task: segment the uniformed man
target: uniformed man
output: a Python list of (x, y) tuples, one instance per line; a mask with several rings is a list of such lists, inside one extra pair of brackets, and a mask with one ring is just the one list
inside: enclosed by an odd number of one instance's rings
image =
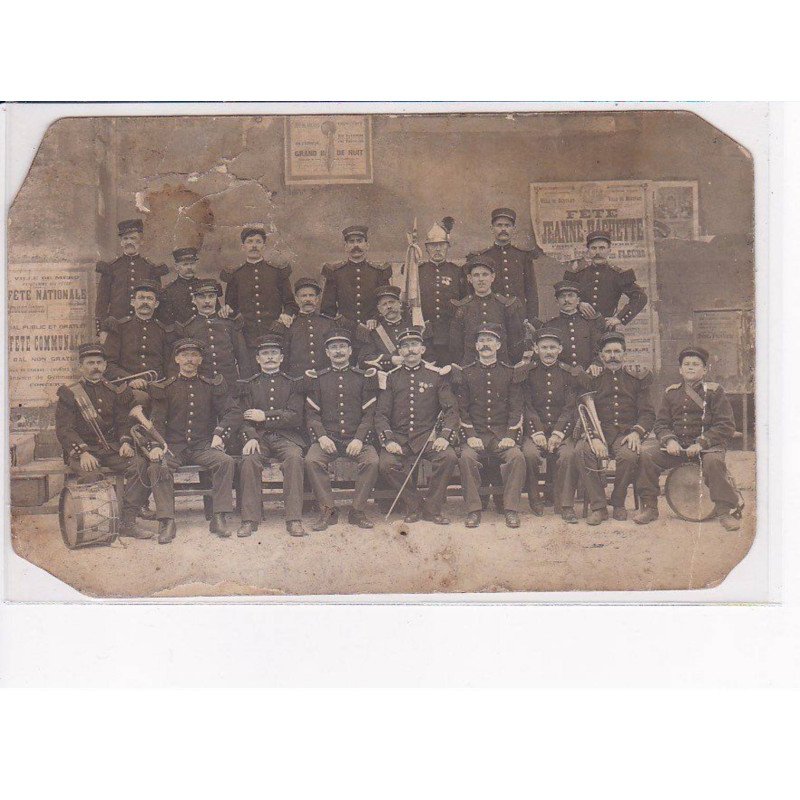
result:
[(323, 265), (322, 274), (325, 279), (321, 308), (323, 314), (334, 317), (340, 314), (351, 321), (362, 324), (375, 319), (376, 309), (375, 290), (377, 286), (389, 283), (392, 275), (391, 264), (375, 265), (368, 262), (365, 257), (369, 248), (367, 225), (352, 225), (342, 231), (348, 260), (339, 263)]
[(458, 411), (448, 378), (450, 366), (440, 368), (422, 361), (425, 350), (422, 332), (417, 328), (410, 328), (400, 334), (397, 344), (404, 363), (387, 374), (385, 389), (379, 392), (374, 425), (382, 447), (379, 458), (379, 471), (395, 490), (399, 490), (420, 451), (429, 459), (433, 471), (427, 496), (423, 503), (412, 477), (402, 494), (407, 524), (424, 519), (444, 526), (451, 522), (441, 514), (446, 497), (446, 491), (458, 459), (449, 441), (458, 425)]
[(195, 465), (212, 472), (212, 510), (211, 532), (223, 538), (230, 536), (228, 517), (232, 511), (232, 487), (235, 465), (232, 457), (224, 452), (225, 445), (242, 423), (242, 415), (221, 374), (212, 380), (199, 374), (203, 356), (203, 343), (193, 339), (182, 339), (175, 342), (172, 355), (179, 368), (178, 375), (150, 385), (148, 390), (152, 401), (151, 422), (168, 449), (155, 439), (147, 445), (150, 463), (148, 469), (159, 525), (158, 541), (165, 544), (171, 542), (176, 536), (173, 473), (180, 465)]
[(562, 353), (561, 332), (544, 326), (537, 331), (534, 347), (535, 359), (531, 362), (523, 389), (525, 397), (525, 438), (522, 449), (527, 464), (529, 500), (532, 511), (537, 516), (542, 516), (544, 509), (538, 494), (539, 466), (547, 459), (554, 470), (553, 485), (554, 510), (568, 523), (577, 523), (574, 507), (574, 500), (578, 477), (574, 442), (571, 436), (575, 422), (577, 392), (580, 386), (578, 374), (582, 373), (581, 367), (570, 367), (558, 359)]
[(411, 310), (404, 306), (400, 299), (401, 289), (393, 285), (387, 284), (376, 287), (375, 291), (377, 316), (377, 326), (369, 329), (362, 325), (358, 326), (357, 336), (360, 343), (358, 358), (363, 368), (376, 368), (382, 371), (389, 371), (403, 362), (397, 347), (397, 341), (399, 333), (412, 326)]
[[(534, 262), (543, 252), (536, 246), (533, 251), (522, 250), (511, 244), (516, 225), (516, 212), (510, 208), (496, 208), (491, 213), (491, 226), (495, 240), (492, 246), (478, 254), (481, 258), (492, 262), (497, 278), (496, 291), (508, 297), (517, 297), (522, 304), (524, 317), (534, 327), (540, 326), (538, 292)], [(469, 255), (468, 262), (472, 260), (473, 255)]]
[(450, 301), (460, 299), (466, 296), (470, 289), (463, 268), (447, 260), (453, 221), (449, 216), (440, 223), (435, 223), (428, 232), (425, 244), (428, 260), (419, 265), (419, 284), (422, 313), (431, 338), (428, 351), (430, 360), (441, 366), (453, 363), (450, 352), (450, 325), (455, 309)]
[(355, 324), (351, 323), (340, 316), (335, 318), (322, 314), (319, 310), (322, 288), (320, 282), (314, 278), (304, 277), (297, 280), (294, 285), (295, 299), (300, 312), (295, 316), (288, 329), (281, 325), (284, 330), (284, 369), (291, 377), (303, 377), (308, 370), (320, 370), (328, 367), (324, 341), (333, 329), (355, 329)]
[(143, 239), (143, 223), (141, 219), (131, 219), (118, 222), (118, 233), (122, 251), (122, 255), (111, 263), (97, 262), (96, 271), (100, 276), (98, 284), (95, 308), (96, 326), (97, 331), (104, 339), (103, 324), (108, 317), (123, 318), (130, 314), (132, 296), (139, 282), (143, 280), (152, 281), (160, 288), (162, 276), (168, 274), (169, 270), (165, 264), (156, 265), (141, 256), (140, 251)]
[(132, 392), (127, 386), (111, 384), (104, 376), (107, 364), (102, 344), (80, 344), (78, 351), (80, 379), (77, 384), (62, 386), (58, 389), (55, 416), (56, 436), (62, 448), (65, 463), (79, 476), (78, 483), (91, 483), (101, 478), (100, 468), (105, 467), (125, 477), (124, 495), (119, 500), (123, 506), (120, 535), (138, 538), (152, 538), (152, 533), (135, 529), (135, 520), (150, 491), (141, 479), (145, 466), (144, 460), (136, 454), (130, 432), (132, 421), (128, 414), (135, 402)]
[(240, 489), (242, 493), (241, 514), (242, 523), (236, 535), (245, 537), (256, 531), (262, 518), (262, 471), (264, 462), (271, 458), (280, 461), (283, 477), (285, 522), (288, 533), (297, 537), (307, 535), (302, 523), (303, 483), (305, 441), (302, 433), (303, 417), (303, 377), (293, 378), (280, 370), (284, 357), (282, 336), (267, 335), (257, 341), (256, 350), (259, 372), (250, 378), (239, 382), (239, 405), (243, 410), (244, 424), (240, 435), (244, 441), (243, 456), (240, 468)]
[(646, 524), (658, 518), (659, 475), (664, 470), (681, 464), (691, 459), (700, 459), (704, 481), (715, 504), (715, 515), (725, 530), (734, 531), (740, 528), (739, 519), (731, 514), (739, 508), (739, 494), (732, 482), (725, 463), (725, 454), (735, 430), (732, 408), (721, 384), (705, 381), (709, 356), (708, 351), (701, 347), (687, 347), (680, 352), (678, 360), (682, 382), (666, 388), (654, 426), (655, 441), (647, 443), (642, 450), (636, 484), (643, 508), (633, 517), (638, 524)]
[(479, 327), (488, 323), (498, 323), (503, 327), (504, 341), (498, 355), (499, 359), (515, 365), (523, 354), (525, 334), (522, 305), (517, 298), (494, 293), (495, 267), (491, 260), (479, 256), (465, 265), (469, 282), (475, 291), (461, 300), (450, 301), (455, 309), (451, 324), (450, 339), (450, 353), (455, 363), (464, 363), (465, 358), (470, 360)]
[(176, 334), (178, 338), (192, 338), (203, 342), (205, 356), (200, 368), (200, 375), (213, 379), (218, 374), (222, 374), (230, 391), (235, 391), (237, 379), (249, 377), (247, 372), (251, 363), (244, 339), (244, 321), (241, 314), (223, 319), (218, 312), (218, 301), (222, 294), (221, 284), (213, 279), (197, 279), (192, 290), (193, 302), (196, 312), (185, 324), (176, 324)]
[(195, 313), (192, 290), (197, 280), (196, 275), (196, 268), (198, 260), (198, 250), (190, 246), (173, 250), (173, 255), (177, 277), (162, 290), (158, 312), (158, 318), (166, 325), (172, 325), (187, 322)]
[[(122, 378), (147, 371), (154, 371), (159, 378), (163, 378), (167, 373), (174, 334), (173, 329), (154, 318), (159, 304), (158, 296), (159, 288), (157, 283), (147, 280), (136, 281), (132, 302), (134, 314), (121, 319), (109, 318), (102, 325), (108, 334), (104, 346), (108, 362), (108, 374), (111, 379)], [(132, 389), (142, 390), (147, 387), (147, 379), (141, 377), (129, 380), (128, 384)]]
[(605, 330), (603, 320), (599, 318), (587, 319), (580, 314), (578, 309), (581, 289), (575, 280), (564, 280), (555, 284), (555, 294), (559, 307), (559, 315), (547, 321), (545, 327), (559, 332), (562, 346), (559, 360), (571, 367), (579, 367), (585, 371), (594, 363), (593, 372), (598, 373), (601, 369), (598, 354), (599, 342)]
[[(587, 254), (585, 258), (576, 260), (564, 275), (564, 280), (576, 283), (580, 287), (581, 301), (579, 308), (581, 314), (588, 319), (601, 318), (606, 329), (612, 330), (619, 325), (627, 325), (647, 304), (647, 295), (637, 283), (634, 271), (630, 269), (624, 270), (615, 266), (608, 261), (612, 242), (609, 234), (601, 230), (596, 230), (589, 233), (586, 240)], [(618, 310), (619, 301), (624, 294), (629, 300), (623, 308)]]
[(364, 371), (350, 365), (352, 350), (351, 335), (345, 330), (333, 330), (326, 336), (325, 347), (331, 366), (317, 372), (311, 369), (308, 373), (306, 401), (306, 425), (314, 442), (306, 455), (305, 461), (306, 471), (320, 509), (320, 517), (311, 527), (318, 532), (337, 523), (338, 517), (332, 493), (328, 465), (337, 458), (346, 457), (355, 461), (358, 466), (354, 497), (347, 522), (360, 528), (369, 529), (374, 526), (366, 514), (366, 505), (378, 476), (378, 454), (370, 442), (373, 431), (377, 388), (376, 369)]
[(475, 528), (480, 524), (482, 504), (480, 494), (481, 479), (479, 466), (490, 459), (499, 462), (503, 485), (503, 506), (506, 525), (511, 528), (520, 527), (521, 494), (526, 475), (525, 460), (518, 444), (523, 424), (523, 393), (521, 383), (525, 378), (525, 372), (498, 360), (497, 353), (501, 346), (503, 334), (502, 327), (496, 323), (486, 323), (478, 327), (475, 349), (479, 358), (462, 368), (457, 365), (454, 369), (454, 390), (458, 403), (461, 430), (466, 442), (460, 446), (459, 464), (463, 492), (467, 510), (466, 527)]
[(614, 519), (620, 521), (627, 519), (625, 500), (628, 487), (634, 480), (641, 450), (641, 443), (653, 427), (655, 416), (651, 394), (652, 374), (648, 369), (634, 365), (624, 365), (625, 339), (620, 332), (607, 332), (601, 339), (600, 357), (604, 368), (597, 377), (586, 376), (585, 387), (593, 396), (605, 443), (593, 432), (590, 443), (583, 439), (577, 446), (577, 459), (591, 509), (587, 519), (588, 524), (596, 526), (608, 518), (604, 481), (601, 477), (601, 461), (610, 457), (614, 459), (616, 464), (614, 487), (611, 496)]
[(230, 270), (223, 270), (219, 278), (226, 284), (225, 303), (220, 316), (227, 317), (241, 313), (244, 320), (244, 337), (251, 354), (251, 362), (246, 372), (252, 374), (259, 371), (255, 358), (255, 347), (258, 340), (266, 334), (283, 334), (285, 327), (289, 327), (297, 310), (290, 281), (291, 266), (287, 264), (279, 265), (269, 263), (264, 260), (266, 245), (266, 231), (260, 226), (248, 226), (243, 229), (240, 236), (246, 260), (243, 264)]

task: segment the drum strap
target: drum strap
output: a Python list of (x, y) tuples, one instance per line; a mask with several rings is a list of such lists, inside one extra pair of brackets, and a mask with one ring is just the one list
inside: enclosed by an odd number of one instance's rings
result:
[(705, 412), (705, 402), (701, 396), (697, 392), (696, 390), (687, 383), (684, 383), (684, 390), (687, 396), (700, 408)]
[(384, 346), (390, 354), (395, 354), (398, 350), (382, 324), (377, 324), (376, 331)]
[(100, 417), (86, 391), (80, 382), (71, 387), (72, 391), (81, 414), (92, 429), (105, 449), (113, 451), (105, 437), (100, 426)]

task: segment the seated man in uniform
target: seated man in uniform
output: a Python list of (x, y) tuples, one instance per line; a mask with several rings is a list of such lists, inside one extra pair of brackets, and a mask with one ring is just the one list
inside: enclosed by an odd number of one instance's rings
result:
[(241, 435), (245, 442), (240, 470), (240, 489), (242, 493), (241, 525), (237, 533), (238, 537), (246, 537), (256, 531), (262, 518), (262, 469), (265, 459), (274, 458), (280, 462), (284, 478), (284, 505), (286, 528), (289, 534), (297, 537), (307, 535), (302, 523), (304, 452), (305, 443), (302, 432), (303, 414), (303, 377), (293, 378), (281, 371), (284, 342), (282, 336), (266, 335), (256, 341), (255, 352), (260, 371), (250, 378), (239, 382), (239, 402), (244, 418)]
[(701, 347), (687, 347), (680, 352), (678, 360), (682, 382), (666, 388), (654, 426), (656, 441), (648, 442), (642, 450), (636, 487), (642, 502), (642, 508), (634, 517), (635, 523), (646, 524), (658, 518), (659, 475), (662, 471), (699, 457), (705, 482), (715, 505), (715, 515), (726, 531), (734, 531), (740, 528), (739, 519), (731, 514), (739, 507), (739, 495), (730, 478), (725, 462), (726, 449), (735, 431), (732, 408), (721, 384), (705, 381), (709, 356), (708, 351)]
[(571, 437), (576, 413), (576, 397), (580, 384), (576, 373), (582, 373), (581, 367), (571, 368), (558, 359), (562, 351), (561, 336), (559, 331), (543, 327), (536, 334), (534, 349), (536, 357), (529, 367), (523, 389), (525, 396), (525, 422), (526, 436), (522, 449), (527, 463), (529, 498), (532, 511), (538, 517), (545, 511), (538, 495), (539, 467), (549, 457), (555, 469), (553, 483), (553, 498), (555, 511), (568, 523), (578, 523), (574, 508), (574, 500), (578, 477), (574, 442)]
[(147, 444), (150, 463), (148, 470), (159, 523), (158, 543), (170, 543), (176, 536), (173, 471), (181, 465), (196, 465), (212, 472), (212, 503), (213, 513), (210, 531), (221, 537), (229, 537), (228, 517), (232, 511), (233, 458), (224, 452), (226, 442), (241, 424), (242, 415), (220, 373), (214, 380), (200, 376), (199, 371), (203, 358), (203, 344), (197, 340), (183, 339), (175, 342), (173, 356), (179, 368), (178, 375), (150, 385), (149, 392), (152, 402), (153, 441)]
[(458, 459), (449, 441), (458, 424), (458, 413), (455, 400), (447, 376), (451, 367), (438, 368), (422, 361), (425, 350), (422, 332), (416, 328), (411, 328), (398, 335), (398, 347), (404, 363), (385, 375), (386, 385), (379, 393), (375, 418), (375, 426), (382, 448), (379, 458), (380, 473), (396, 491), (400, 489), (421, 450), (431, 463), (433, 471), (427, 496), (423, 504), (413, 478), (407, 483), (402, 496), (406, 513), (404, 522), (413, 523), (423, 519), (443, 526), (451, 523), (442, 513), (448, 485)]
[(152, 538), (152, 533), (135, 530), (135, 519), (150, 492), (141, 479), (145, 465), (144, 460), (135, 454), (130, 429), (133, 423), (128, 413), (136, 403), (132, 391), (124, 385), (113, 385), (103, 376), (107, 365), (102, 345), (93, 343), (80, 345), (78, 349), (80, 380), (77, 384), (59, 387), (55, 415), (56, 436), (62, 448), (65, 462), (79, 477), (79, 483), (89, 483), (101, 479), (100, 466), (125, 475), (125, 493), (119, 500), (122, 506), (122, 524), (120, 535), (138, 538)]
[(498, 360), (497, 353), (501, 346), (503, 333), (498, 323), (487, 323), (479, 327), (475, 344), (478, 359), (462, 368), (455, 365), (454, 389), (458, 402), (461, 427), (467, 442), (460, 447), (459, 464), (464, 497), (467, 507), (466, 527), (476, 528), (480, 523), (482, 505), (479, 491), (481, 483), (480, 468), (481, 458), (498, 460), (503, 483), (503, 506), (506, 526), (517, 529), (520, 525), (521, 494), (526, 473), (524, 456), (516, 441), (522, 432), (523, 414), (523, 396), (521, 383), (526, 373)]
[(360, 528), (369, 529), (374, 525), (366, 516), (366, 505), (378, 475), (378, 454), (368, 440), (373, 432), (377, 385), (375, 368), (366, 371), (350, 366), (352, 351), (350, 334), (344, 330), (334, 330), (326, 337), (325, 346), (331, 367), (318, 372), (308, 371), (306, 403), (306, 424), (314, 442), (306, 455), (305, 464), (308, 477), (320, 508), (320, 518), (311, 526), (314, 531), (324, 530), (338, 521), (327, 466), (338, 457), (347, 457), (358, 463), (358, 474), (355, 484), (355, 493), (347, 522)]
[(363, 368), (373, 367), (382, 371), (388, 371), (401, 364), (403, 360), (397, 349), (397, 340), (398, 334), (412, 326), (411, 311), (400, 301), (401, 289), (396, 286), (387, 284), (378, 286), (375, 291), (377, 314), (376, 326), (372, 329), (360, 324), (357, 335), (360, 343), (359, 362)]
[(597, 377), (585, 375), (585, 391), (592, 392), (605, 443), (600, 438), (597, 431), (591, 431), (591, 441), (581, 441), (576, 448), (578, 464), (591, 509), (587, 519), (588, 525), (597, 525), (608, 519), (607, 504), (601, 462), (610, 457), (615, 460), (615, 480), (611, 498), (614, 519), (621, 522), (627, 519), (625, 503), (628, 487), (633, 483), (637, 469), (642, 440), (647, 437), (654, 424), (655, 416), (651, 395), (652, 373), (648, 369), (634, 365), (624, 365), (625, 339), (620, 332), (608, 332), (602, 337), (600, 353), (603, 369)]

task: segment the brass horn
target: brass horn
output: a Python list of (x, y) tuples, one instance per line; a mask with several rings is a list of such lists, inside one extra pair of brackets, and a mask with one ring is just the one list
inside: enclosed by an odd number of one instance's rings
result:
[(579, 397), (579, 401), (577, 407), (578, 414), (586, 439), (599, 461), (599, 471), (603, 471), (607, 468), (608, 462), (608, 457), (600, 457), (597, 452), (594, 445), (594, 441), (600, 440), (607, 448), (607, 443), (596, 408), (594, 400), (595, 391), (591, 391), (583, 394)]

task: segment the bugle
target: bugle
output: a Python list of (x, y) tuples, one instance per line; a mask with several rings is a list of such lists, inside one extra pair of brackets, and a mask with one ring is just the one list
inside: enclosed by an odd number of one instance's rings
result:
[(605, 471), (609, 460), (608, 455), (600, 457), (594, 443), (599, 440), (605, 446), (607, 454), (607, 443), (594, 402), (594, 391), (589, 391), (580, 396), (577, 408), (578, 414), (586, 439), (592, 450), (598, 458), (600, 472)]

